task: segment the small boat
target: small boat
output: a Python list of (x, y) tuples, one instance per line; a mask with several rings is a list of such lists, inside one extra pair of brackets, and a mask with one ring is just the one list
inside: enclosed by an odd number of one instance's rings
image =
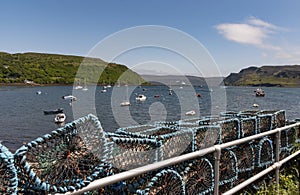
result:
[(259, 107), (259, 105), (254, 103), (253, 106), (253, 107), (257, 107), (255, 108)]
[(130, 106), (131, 105), (129, 101), (124, 101), (119, 104), (122, 106)]
[(63, 123), (65, 121), (66, 117), (67, 116), (63, 113), (60, 113), (56, 115), (54, 119), (54, 122), (57, 123)]
[(43, 111), (45, 115), (56, 114), (63, 113), (63, 108), (57, 108), (59, 109), (51, 110), (45, 110)]
[(39, 95), (43, 93), (41, 91), (37, 91), (37, 92), (35, 93)]
[(170, 87), (169, 91), (169, 95), (172, 95), (173, 93), (173, 91)]
[(78, 85), (73, 88), (77, 90), (84, 88), (80, 85)]
[(145, 101), (146, 100), (146, 96), (142, 94), (141, 94), (137, 96), (136, 99), (138, 101)]
[(106, 88), (103, 88), (101, 91), (101, 93), (106, 93), (107, 92)]
[(258, 90), (254, 91), (256, 96), (259, 97), (264, 97), (265, 95), (264, 90), (261, 89), (263, 88), (258, 88), (256, 89)]
[(196, 97), (201, 97), (201, 94), (200, 93), (196, 93)]
[(159, 98), (161, 96), (159, 95), (154, 95), (154, 98)]
[(67, 96), (62, 96), (62, 99), (74, 101), (78, 100), (77, 99), (75, 96), (71, 95), (65, 95)]
[(190, 116), (192, 116), (196, 114), (196, 111), (194, 110), (193, 110), (186, 112), (185, 115)]

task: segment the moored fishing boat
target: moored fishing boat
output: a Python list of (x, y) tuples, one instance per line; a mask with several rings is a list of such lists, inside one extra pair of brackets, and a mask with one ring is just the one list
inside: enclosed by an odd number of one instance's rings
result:
[(59, 109), (51, 110), (45, 110), (43, 111), (45, 115), (56, 114), (63, 113), (63, 108), (57, 108)]

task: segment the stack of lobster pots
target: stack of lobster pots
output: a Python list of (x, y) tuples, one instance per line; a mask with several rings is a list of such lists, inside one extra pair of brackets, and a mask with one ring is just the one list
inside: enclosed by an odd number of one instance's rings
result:
[[(267, 111), (246, 110), (239, 112), (224, 112), (217, 116), (202, 117), (169, 122), (160, 121), (153, 124), (141, 125), (120, 128), (113, 132), (107, 132), (103, 130), (97, 117), (90, 115), (81, 118), (63, 127), (41, 137), (23, 146), (13, 154), (0, 144), (0, 167), (10, 171), (0, 175), (0, 194), (12, 194), (16, 191), (23, 193), (63, 193), (80, 189), (86, 186), (94, 180), (185, 154), (196, 151), (219, 144), (225, 143), (281, 127), (286, 126), (285, 110)], [(214, 168), (215, 159), (212, 153), (200, 157), (134, 177), (96, 190), (90, 193), (110, 194), (212, 194), (215, 186), (214, 179), (215, 175)], [(225, 149), (221, 153), (219, 170), (220, 174), (219, 182), (220, 192), (224, 192), (275, 162), (275, 136), (265, 136), (265, 137)], [(280, 150), (280, 159), (290, 154), (296, 139), (295, 134), (299, 136), (299, 129), (292, 128), (281, 131)], [(260, 188), (262, 180), (255, 183), (252, 187)], [(266, 178), (271, 178), (272, 174)]]

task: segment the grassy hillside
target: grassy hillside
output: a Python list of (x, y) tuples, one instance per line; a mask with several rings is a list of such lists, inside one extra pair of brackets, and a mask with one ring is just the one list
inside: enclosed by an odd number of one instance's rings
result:
[(287, 65), (285, 66), (270, 66), (254, 67), (250, 67), (242, 70), (238, 73), (232, 73), (223, 80), (226, 85), (241, 86), (269, 86), (292, 87), (300, 87), (300, 65)]
[[(12, 54), (0, 52), (0, 83), (23, 83), (25, 79), (33, 81), (39, 84), (72, 84), (73, 82), (79, 67), (84, 59), (84, 70), (81, 76), (86, 78), (86, 82), (95, 82), (99, 84), (112, 84), (116, 83), (119, 77), (125, 72), (126, 72), (127, 77), (121, 82), (131, 84), (143, 83), (143, 79), (137, 74), (126, 67), (127, 66), (112, 63), (108, 63), (96, 58), (87, 58), (76, 56), (52, 54), (32, 53), (22, 53)], [(99, 78), (100, 73), (101, 73), (101, 77)]]

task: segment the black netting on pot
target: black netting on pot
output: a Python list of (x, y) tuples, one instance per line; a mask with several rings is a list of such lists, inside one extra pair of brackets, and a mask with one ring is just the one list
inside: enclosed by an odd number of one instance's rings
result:
[(237, 173), (238, 175), (237, 166), (237, 159), (233, 151), (232, 151), (228, 149), (224, 149), (221, 154), (220, 161), (220, 178), (219, 185), (223, 185), (226, 184), (231, 183), (237, 179)]
[(179, 121), (158, 121), (153, 124), (157, 127), (165, 127), (175, 129), (179, 128), (178, 127)]
[(252, 143), (242, 143), (244, 144), (240, 144), (233, 149), (237, 159), (237, 170), (240, 174), (240, 172), (245, 172), (250, 171), (254, 169), (255, 163), (254, 147)]
[(296, 129), (293, 127), (287, 130), (287, 147), (293, 147), (296, 142)]
[(208, 126), (202, 126), (195, 128), (192, 129), (194, 133), (194, 140), (193, 138), (194, 148), (195, 150), (199, 150), (212, 146), (216, 144), (220, 144), (221, 142), (221, 130), (220, 126), (214, 125), (216, 126), (210, 125), (206, 125)]
[(272, 120), (271, 118), (271, 129), (273, 129), (285, 126), (286, 121), (285, 112), (284, 110), (263, 110), (259, 112), (258, 111), (258, 116), (261, 116), (266, 115), (271, 116)]
[(229, 119), (221, 121), (218, 122), (218, 125), (220, 125), (221, 131), (221, 139), (222, 143), (224, 143), (232, 141), (240, 138), (240, 123), (238, 119), (236, 118), (232, 118), (234, 119)]
[(262, 167), (271, 165), (274, 161), (273, 145), (273, 141), (266, 137), (264, 137), (264, 138), (260, 140), (258, 144), (256, 146), (256, 163), (257, 167)]
[(257, 116), (258, 122), (258, 126), (257, 133), (260, 133), (268, 131), (272, 129), (273, 128), (272, 125), (272, 120), (273, 118), (271, 114), (260, 114)]
[(20, 180), (19, 185), (24, 189), (25, 193), (33, 190), (36, 191), (46, 193), (54, 193), (58, 192), (63, 193), (80, 189), (99, 177), (103, 169), (102, 165), (107, 162), (110, 153), (104, 133), (99, 121), (94, 115), (88, 115), (68, 124), (64, 127), (51, 132), (21, 147), (15, 154), (16, 164), (19, 170), (18, 172)]
[(201, 159), (196, 159), (191, 161), (187, 167), (185, 169), (183, 173), (183, 178), (185, 185), (185, 191), (187, 195), (196, 194), (210, 194), (213, 192), (214, 186), (214, 172), (213, 167), (209, 160), (205, 158), (199, 158)]
[(280, 150), (279, 159), (282, 160), (287, 157), (292, 153), (292, 148), (284, 147), (280, 148)]
[(250, 117), (246, 118), (240, 118), (240, 123), (241, 137), (245, 137), (249, 136), (254, 135), (257, 133), (257, 118), (255, 117)]
[(185, 194), (185, 190), (184, 183), (181, 176), (175, 171), (170, 169), (166, 169), (168, 170), (163, 170), (155, 175), (147, 184), (145, 188), (139, 189), (136, 194), (141, 195), (152, 194), (150, 195), (159, 194), (161, 195), (166, 194), (183, 195)]
[(111, 145), (112, 157), (110, 161), (113, 166), (116, 167), (119, 171), (123, 171), (128, 170), (157, 162), (158, 160), (162, 158), (161, 143), (154, 139), (142, 138), (134, 138), (114, 137), (110, 137), (109, 140), (112, 144)]
[(170, 158), (194, 151), (194, 147), (192, 143), (193, 137), (193, 133), (192, 131), (188, 129), (184, 130), (180, 130), (167, 127), (158, 127), (156, 128), (147, 130), (137, 133), (133, 133), (125, 131), (120, 131), (116, 132), (117, 134), (124, 135), (128, 136), (128, 137), (144, 139), (149, 139), (156, 140), (161, 143), (161, 147), (160, 147), (162, 154), (159, 158), (159, 160), (162, 160)]
[(18, 180), (17, 171), (14, 164), (14, 157), (12, 153), (3, 145), (0, 142), (0, 193), (3, 194), (17, 194)]
[(160, 135), (159, 138), (162, 144), (161, 146), (161, 150), (163, 154), (163, 160), (178, 156), (184, 154), (192, 152), (196, 149), (194, 149), (193, 138), (194, 138), (193, 133), (191, 130), (181, 130), (170, 134)]

